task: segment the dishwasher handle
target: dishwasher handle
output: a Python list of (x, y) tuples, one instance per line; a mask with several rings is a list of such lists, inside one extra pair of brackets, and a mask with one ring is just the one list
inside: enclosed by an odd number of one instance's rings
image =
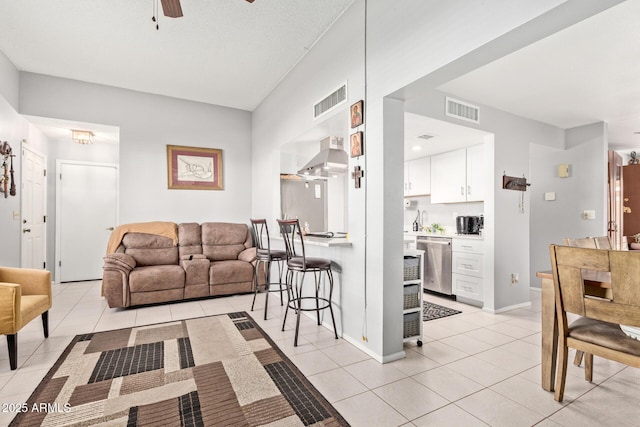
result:
[(446, 246), (450, 246), (451, 244), (451, 240), (447, 239), (436, 239), (422, 238), (422, 240), (419, 236), (416, 241), (421, 243), (428, 244), (432, 244)]

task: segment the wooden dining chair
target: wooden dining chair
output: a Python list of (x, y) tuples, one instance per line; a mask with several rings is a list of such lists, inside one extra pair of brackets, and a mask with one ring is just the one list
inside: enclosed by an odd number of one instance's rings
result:
[[(603, 250), (551, 245), (550, 250), (559, 331), (558, 354), (558, 368), (555, 390), (555, 400), (562, 401), (566, 382), (568, 349), (573, 348), (585, 353), (585, 379), (591, 382), (593, 370), (593, 355), (640, 368), (640, 342), (626, 335), (620, 328), (620, 324), (638, 327), (640, 323), (640, 286), (637, 286), (637, 278), (640, 274), (640, 253), (625, 251)], [(584, 270), (611, 272), (611, 299), (585, 295)], [(572, 313), (580, 317), (569, 325), (567, 319), (567, 313)]]
[(586, 248), (590, 248), (597, 249), (595, 239), (591, 237), (586, 237), (584, 238), (564, 238), (563, 240), (565, 245), (568, 246)]
[(596, 248), (599, 249), (612, 249), (612, 247), (609, 236), (603, 236), (599, 237), (595, 237), (594, 239)]
[[(582, 237), (576, 238), (566, 237), (563, 239), (566, 246), (573, 246), (577, 248), (603, 249), (612, 249), (610, 248), (598, 248), (597, 238), (589, 237)], [(573, 360), (573, 364), (577, 366), (581, 366), (582, 362), (583, 355), (581, 351), (576, 351), (576, 356)]]

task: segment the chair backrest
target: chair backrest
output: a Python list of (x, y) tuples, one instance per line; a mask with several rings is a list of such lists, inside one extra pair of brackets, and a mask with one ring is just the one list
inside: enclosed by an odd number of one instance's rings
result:
[(596, 241), (591, 237), (586, 237), (584, 238), (564, 238), (563, 241), (566, 246), (586, 248), (591, 248), (596, 249)]
[(255, 240), (255, 245), (258, 250), (266, 250), (270, 255), (270, 241), (268, 228), (266, 219), (250, 219), (251, 225), (252, 223), (253, 236)]
[[(556, 307), (563, 323), (558, 326), (566, 331), (567, 327), (566, 312), (573, 313), (582, 316), (618, 324), (623, 324), (633, 326), (640, 326), (640, 287), (637, 282), (640, 275), (640, 254), (632, 251), (599, 250), (595, 249), (550, 245), (550, 251), (556, 299)], [(601, 298), (585, 295), (585, 280), (584, 275), (590, 272), (610, 272), (611, 298)]]
[(594, 238), (595, 244), (597, 249), (612, 249), (611, 241), (610, 240), (609, 236), (602, 236), (600, 237), (596, 237)]
[[(288, 259), (301, 256), (303, 259), (303, 263), (306, 267), (305, 256), (305, 252), (304, 243), (300, 226), (298, 219), (292, 219), (290, 220), (277, 220), (283, 238), (285, 243), (285, 247)], [(299, 238), (301, 251), (300, 254), (296, 251), (295, 241), (297, 236)]]

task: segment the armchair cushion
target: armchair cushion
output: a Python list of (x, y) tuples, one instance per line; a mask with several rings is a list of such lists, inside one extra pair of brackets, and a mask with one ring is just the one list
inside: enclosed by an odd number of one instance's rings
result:
[(14, 371), (17, 367), (17, 334), (20, 329), (36, 317), (41, 314), (45, 338), (48, 338), (48, 311), (52, 304), (51, 277), (50, 272), (43, 270), (16, 268), (0, 267), (0, 333), (6, 335), (9, 354), (10, 369)]
[(247, 248), (252, 246), (252, 239), (248, 227), (244, 224), (220, 223), (203, 223), (201, 227), (202, 229), (202, 241), (203, 253), (212, 261), (233, 260), (237, 260), (239, 254)]
[(185, 270), (179, 265), (158, 265), (154, 266), (139, 267), (130, 272), (129, 279), (129, 288), (131, 292), (146, 292), (163, 290), (184, 288), (185, 278)]
[(125, 247), (125, 254), (132, 256), (135, 260), (138, 266), (164, 265), (171, 264), (178, 265), (178, 247), (174, 245), (173, 239), (167, 237), (156, 235), (141, 233), (128, 233), (123, 237), (122, 242)]

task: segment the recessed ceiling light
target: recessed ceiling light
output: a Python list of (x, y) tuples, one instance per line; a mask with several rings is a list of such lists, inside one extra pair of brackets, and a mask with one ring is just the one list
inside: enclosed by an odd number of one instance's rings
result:
[(422, 149), (423, 148), (419, 145), (415, 145), (410, 148), (414, 151), (421, 151)]
[(422, 134), (424, 135), (419, 135), (418, 138), (427, 140), (428, 139), (432, 138), (435, 136), (428, 134)]

